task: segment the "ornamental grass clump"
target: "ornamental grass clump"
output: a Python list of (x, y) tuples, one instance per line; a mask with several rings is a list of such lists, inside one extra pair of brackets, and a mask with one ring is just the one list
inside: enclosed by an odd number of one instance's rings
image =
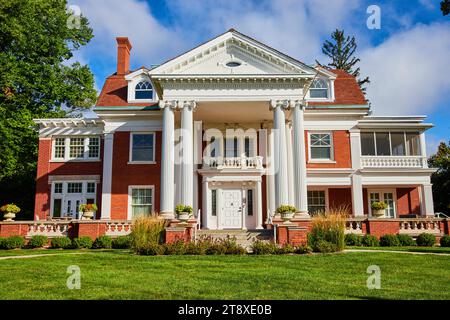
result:
[(165, 220), (157, 218), (156, 216), (152, 216), (148, 217), (139, 217), (133, 220), (132, 225), (132, 231), (130, 235), (130, 244), (133, 251), (139, 254), (156, 254), (160, 251), (155, 248), (164, 242), (164, 232), (166, 225)]
[(317, 252), (331, 252), (342, 251), (345, 245), (345, 237), (344, 233), (345, 229), (347, 211), (343, 206), (342, 208), (338, 208), (328, 211), (323, 214), (319, 214), (313, 217), (311, 225), (311, 230), (308, 236), (308, 244)]

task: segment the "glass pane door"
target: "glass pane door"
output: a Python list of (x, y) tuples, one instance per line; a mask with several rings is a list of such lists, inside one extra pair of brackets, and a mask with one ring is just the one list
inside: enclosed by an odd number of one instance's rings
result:
[(385, 216), (390, 218), (394, 218), (395, 216), (395, 207), (393, 193), (388, 192), (383, 194), (384, 201), (388, 206), (386, 210), (385, 208)]

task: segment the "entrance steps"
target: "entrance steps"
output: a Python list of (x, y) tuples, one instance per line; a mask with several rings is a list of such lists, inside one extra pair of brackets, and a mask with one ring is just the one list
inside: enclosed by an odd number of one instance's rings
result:
[(228, 237), (235, 238), (238, 245), (240, 245), (248, 250), (250, 249), (253, 242), (257, 240), (262, 241), (269, 242), (273, 240), (273, 230), (262, 229), (260, 230), (196, 230), (196, 239), (200, 239), (205, 237), (209, 237), (213, 239), (225, 239)]

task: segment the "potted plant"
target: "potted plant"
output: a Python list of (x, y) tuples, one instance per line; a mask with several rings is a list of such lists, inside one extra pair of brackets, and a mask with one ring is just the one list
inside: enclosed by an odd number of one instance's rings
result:
[(96, 211), (97, 211), (97, 207), (96, 204), (82, 204), (79, 206), (79, 210), (83, 213), (83, 218), (88, 219), (93, 219), (94, 216)]
[(182, 221), (186, 221), (192, 216), (193, 208), (191, 207), (192, 206), (179, 204), (179, 205), (176, 206), (175, 210), (177, 214), (178, 219)]
[(5, 221), (13, 221), (13, 220), (18, 212), (19, 213), (21, 211), (19, 207), (14, 204), (7, 204), (3, 206), (0, 209), (4, 214), (4, 217)]
[(284, 221), (288, 221), (292, 219), (296, 210), (297, 209), (293, 206), (289, 205), (282, 205), (277, 208), (276, 213), (279, 213)]
[(385, 212), (385, 210), (388, 206), (385, 202), (381, 201), (376, 201), (371, 203), (372, 215), (376, 217), (380, 217), (384, 216)]

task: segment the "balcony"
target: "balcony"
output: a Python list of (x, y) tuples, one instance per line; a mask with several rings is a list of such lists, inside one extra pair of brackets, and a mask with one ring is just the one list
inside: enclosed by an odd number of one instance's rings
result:
[(364, 168), (427, 168), (427, 161), (426, 157), (418, 156), (361, 156), (361, 167)]
[(227, 158), (219, 157), (207, 157), (203, 158), (203, 169), (215, 169), (219, 170), (230, 169), (243, 169), (241, 170), (250, 169), (259, 170), (263, 169), (262, 158), (260, 155), (255, 157), (225, 157)]

